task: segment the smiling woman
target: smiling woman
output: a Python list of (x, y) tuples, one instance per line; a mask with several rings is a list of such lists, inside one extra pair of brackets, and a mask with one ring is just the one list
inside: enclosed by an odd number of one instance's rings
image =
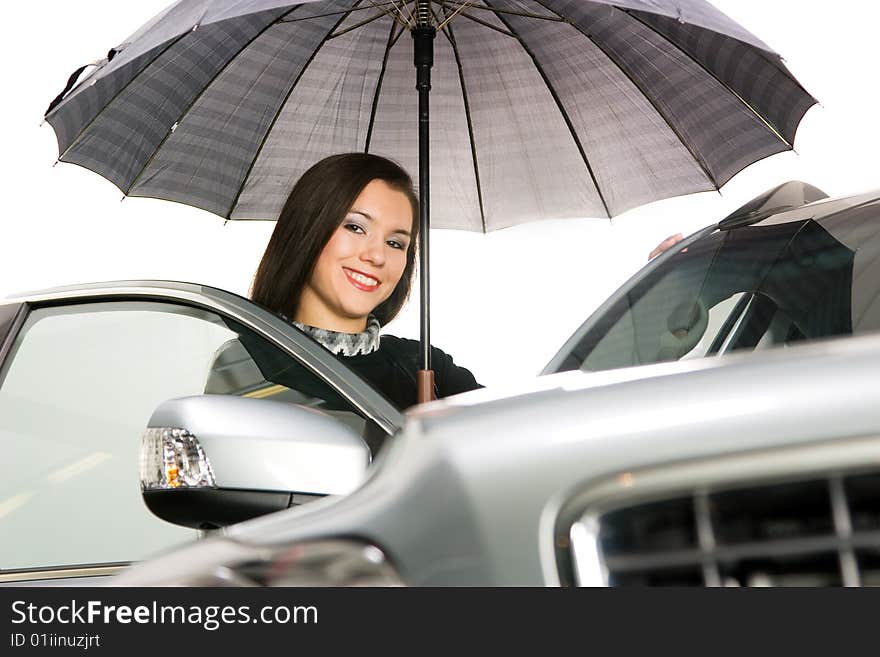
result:
[[(418, 201), (410, 176), (394, 162), (373, 154), (352, 153), (331, 156), (318, 162), (303, 174), (289, 195), (257, 271), (251, 294), (253, 300), (292, 322), (355, 370), (401, 409), (414, 405), (417, 400), (418, 341), (380, 335), (378, 330), (396, 316), (408, 297), (415, 264), (415, 247), (418, 229)], [(431, 348), (435, 377), (435, 396), (439, 398), (480, 387), (471, 372), (454, 364), (452, 358), (437, 348)]]
[(309, 280), (302, 291), (295, 318), (300, 323), (346, 332), (360, 332), (365, 331), (369, 314), (391, 296), (397, 285), (401, 283), (407, 264), (407, 256), (414, 227), (412, 203), (407, 194), (381, 179), (374, 179), (364, 187), (322, 251)]

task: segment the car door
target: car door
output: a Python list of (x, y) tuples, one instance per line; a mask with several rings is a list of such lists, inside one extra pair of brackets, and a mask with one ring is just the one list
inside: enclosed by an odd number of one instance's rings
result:
[(152, 411), (164, 400), (190, 395), (223, 394), (282, 400), (317, 408), (352, 427), (374, 448), (401, 423), (401, 413), (333, 356), (290, 325), (247, 300), (217, 289), (185, 284), (138, 282), (61, 289), (0, 306), (0, 452), (0, 582), (41, 581), (106, 576), (155, 552), (195, 539), (197, 532), (168, 524), (151, 515), (141, 500), (137, 468), (140, 439)]

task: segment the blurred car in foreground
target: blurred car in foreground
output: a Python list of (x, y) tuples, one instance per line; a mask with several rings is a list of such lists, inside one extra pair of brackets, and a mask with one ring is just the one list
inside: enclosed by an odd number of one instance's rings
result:
[[(147, 505), (164, 519), (219, 534), (137, 566), (111, 582), (126, 584), (253, 585), (449, 584), (458, 585), (689, 584), (729, 585), (875, 583), (880, 572), (880, 503), (873, 502), (880, 479), (880, 391), (875, 382), (880, 349), (880, 297), (878, 193), (831, 200), (812, 187), (791, 183), (771, 191), (649, 263), (582, 326), (536, 380), (512, 388), (477, 391), (417, 408), (404, 417), (332, 357), (285, 323), (238, 297), (199, 286), (146, 283), (61, 290), (28, 297), (6, 312), (0, 411), (6, 460), (0, 518), (4, 541), (0, 579), (39, 582), (51, 577), (100, 577), (195, 534), (162, 522), (142, 508), (133, 475), (137, 434), (144, 434), (140, 482)], [(402, 426), (368, 469), (369, 449)], [(112, 524), (120, 529), (96, 534), (87, 528)], [(246, 523), (237, 520), (296, 505)]]
[(807, 185), (787, 185), (773, 191), (658, 258), (619, 291), (573, 336), (539, 379), (512, 388), (476, 391), (409, 411), (404, 426), (372, 466), (366, 483), (351, 493), (232, 526), (219, 536), (137, 566), (114, 581), (119, 585), (607, 585), (689, 584), (719, 586), (880, 584), (880, 338), (880, 280), (878, 266), (880, 198), (875, 194), (831, 200)]
[(880, 414), (876, 381), (880, 358), (880, 336), (867, 336), (754, 354), (644, 366), (594, 374), (567, 372), (540, 378), (518, 389), (477, 391), (427, 405), (408, 414), (406, 425), (377, 459), (365, 484), (347, 496), (332, 497), (229, 527), (224, 534), (135, 566), (111, 582), (120, 585), (250, 586), (255, 585), (604, 585), (650, 584), (801, 585), (876, 583), (880, 580)]

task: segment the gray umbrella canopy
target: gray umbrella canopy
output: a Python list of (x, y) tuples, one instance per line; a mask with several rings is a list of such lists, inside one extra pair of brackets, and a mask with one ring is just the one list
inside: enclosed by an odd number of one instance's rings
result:
[(197, 206), (230, 219), (276, 219), (296, 179), (316, 161), (335, 152), (364, 151), (387, 156), (419, 174), (420, 210), (421, 401), (431, 397), (429, 306), (429, 227), (487, 231), (539, 219), (614, 215), (641, 204), (675, 195), (717, 189), (748, 164), (791, 147), (798, 123), (815, 100), (799, 86), (774, 51), (702, 0), (306, 0), (296, 3), (273, 0), (180, 0), (116, 48), (86, 79), (51, 103), (46, 117), (59, 138), (60, 160), (88, 167), (114, 182), (126, 195), (162, 198)]
[[(539, 219), (615, 215), (644, 203), (681, 194), (717, 189), (743, 168), (760, 159), (791, 148), (799, 121), (815, 101), (796, 81), (775, 52), (710, 5), (698, 0), (478, 0), (431, 3), (436, 34), (430, 106), (431, 226), (486, 231)], [(414, 3), (355, 0), (316, 0), (301, 2), (180, 0), (110, 52), (110, 56), (53, 106), (46, 117), (57, 133), (61, 161), (79, 164), (107, 177), (126, 194), (176, 200), (235, 220), (275, 220), (296, 178), (318, 159), (337, 152), (366, 151), (391, 157), (414, 173), (418, 167), (418, 108), (410, 27)]]

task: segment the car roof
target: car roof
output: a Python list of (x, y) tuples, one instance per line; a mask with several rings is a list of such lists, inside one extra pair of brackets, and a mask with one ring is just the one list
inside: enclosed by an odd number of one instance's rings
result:
[(876, 202), (880, 199), (880, 189), (842, 197), (820, 199), (806, 204), (799, 207), (787, 208), (777, 212), (771, 212), (768, 216), (748, 225), (757, 226), (773, 225), (808, 219), (820, 220), (842, 212), (851, 209)]

